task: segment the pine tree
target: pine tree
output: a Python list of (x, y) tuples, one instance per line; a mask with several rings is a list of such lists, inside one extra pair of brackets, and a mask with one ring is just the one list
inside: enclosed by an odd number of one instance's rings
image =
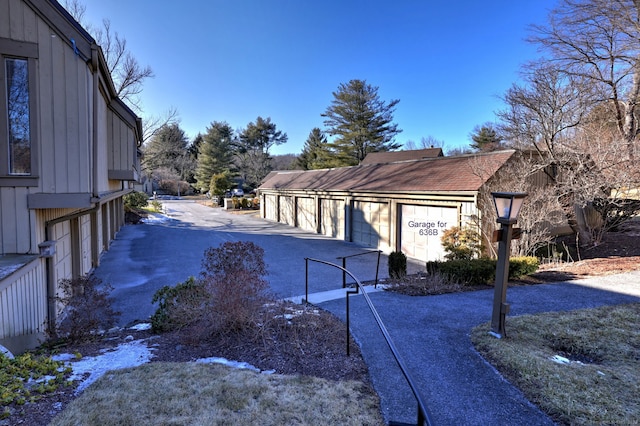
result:
[(234, 161), (239, 170), (240, 177), (246, 182), (248, 186), (257, 187), (265, 176), (271, 171), (271, 158), (269, 154), (269, 149), (274, 145), (279, 145), (287, 142), (288, 138), (287, 134), (277, 129), (275, 123), (272, 123), (270, 117), (266, 118), (258, 117), (255, 122), (250, 122), (245, 129), (241, 131), (238, 139), (234, 144)]
[(476, 126), (471, 136), (473, 142), (470, 146), (477, 151), (486, 152), (494, 151), (501, 148), (502, 140), (492, 123), (486, 123), (481, 126)]
[(371, 86), (362, 80), (351, 80), (348, 84), (341, 83), (337, 92), (333, 92), (334, 100), (322, 116), (326, 118), (324, 122), (328, 135), (337, 137), (331, 144), (341, 164), (339, 165), (358, 165), (369, 152), (389, 151), (397, 149), (402, 146), (393, 139), (401, 131), (393, 121), (393, 113), (400, 100), (392, 100), (388, 104), (380, 99), (378, 93), (378, 87)]
[(302, 151), (297, 160), (298, 165), (304, 170), (311, 170), (335, 167), (339, 166), (334, 157), (326, 137), (320, 128), (315, 127), (310, 133), (306, 141)]
[(158, 169), (164, 169), (172, 171), (183, 179), (188, 175), (188, 161), (190, 157), (188, 150), (188, 140), (183, 130), (176, 124), (162, 126), (143, 148), (143, 167), (146, 172), (151, 175)]
[(209, 190), (211, 180), (212, 176), (229, 171), (232, 167), (232, 150), (231, 146), (234, 136), (233, 130), (228, 123), (215, 121), (208, 127), (205, 135), (203, 136), (198, 148), (198, 159), (195, 178), (197, 182), (197, 186), (201, 191), (205, 192)]

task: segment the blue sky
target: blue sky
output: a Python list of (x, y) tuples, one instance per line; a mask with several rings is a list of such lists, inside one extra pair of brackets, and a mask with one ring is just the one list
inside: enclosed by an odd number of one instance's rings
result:
[(469, 145), (469, 135), (476, 125), (495, 121), (495, 111), (503, 108), (500, 97), (519, 77), (520, 65), (539, 56), (535, 47), (524, 41), (530, 24), (543, 24), (557, 0), (399, 0), (395, 1), (327, 0), (210, 0), (206, 1), (130, 0), (86, 0), (85, 21), (98, 25), (104, 17), (111, 21), (112, 28), (127, 40), (128, 47), (142, 65), (151, 65), (156, 77), (146, 82), (141, 98), (144, 114), (159, 115), (173, 107), (179, 111), (181, 127), (191, 139), (214, 121), (226, 121), (234, 128), (242, 128), (259, 116), (268, 117), (290, 138), (287, 143), (273, 148), (271, 154), (300, 153), (312, 127), (324, 127), (321, 115), (331, 103), (339, 84), (359, 78), (378, 88), (381, 100), (401, 99), (393, 118), (403, 132), (395, 138), (400, 143), (429, 136), (444, 141), (445, 150)]

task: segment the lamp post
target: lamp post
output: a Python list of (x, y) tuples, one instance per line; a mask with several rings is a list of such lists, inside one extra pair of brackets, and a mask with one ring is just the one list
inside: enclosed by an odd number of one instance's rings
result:
[(517, 221), (518, 215), (527, 193), (503, 192), (493, 192), (492, 194), (497, 215), (497, 223), (501, 223), (501, 228), (498, 232), (498, 240), (499, 242), (494, 294), (493, 309), (490, 335), (499, 338), (506, 336), (505, 329), (505, 318), (509, 311), (509, 306), (506, 302), (506, 296), (509, 266), (509, 257), (511, 240), (513, 237), (513, 226)]

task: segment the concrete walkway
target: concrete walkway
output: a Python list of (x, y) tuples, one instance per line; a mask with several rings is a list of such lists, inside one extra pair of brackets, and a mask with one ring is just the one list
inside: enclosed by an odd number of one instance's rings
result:
[[(551, 425), (552, 421), (524, 398), (520, 391), (506, 381), (475, 351), (470, 340), (470, 332), (473, 327), (490, 321), (493, 289), (473, 292), (437, 296), (411, 297), (389, 292), (377, 292), (369, 295), (373, 302), (421, 393), (436, 425)], [(509, 288), (507, 297), (512, 309), (510, 316), (552, 311), (561, 311), (628, 303), (640, 302), (640, 271), (632, 273), (553, 284)], [(386, 344), (372, 315), (362, 296), (351, 296), (351, 328), (366, 361), (376, 390), (380, 396), (385, 421), (396, 421), (415, 424), (417, 417), (417, 404)], [(345, 302), (335, 299), (318, 305), (345, 319)], [(509, 321), (507, 317), (507, 334)]]

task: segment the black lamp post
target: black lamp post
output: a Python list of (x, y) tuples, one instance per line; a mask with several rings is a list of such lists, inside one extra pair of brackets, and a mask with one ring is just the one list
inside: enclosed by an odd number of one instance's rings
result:
[(497, 222), (501, 224), (501, 228), (498, 233), (498, 238), (499, 244), (495, 283), (494, 297), (492, 318), (490, 334), (498, 338), (505, 337), (505, 318), (509, 311), (509, 306), (506, 302), (506, 296), (509, 266), (509, 257), (511, 240), (513, 236), (513, 226), (517, 221), (518, 215), (527, 193), (501, 192), (493, 192), (492, 194), (498, 218)]

